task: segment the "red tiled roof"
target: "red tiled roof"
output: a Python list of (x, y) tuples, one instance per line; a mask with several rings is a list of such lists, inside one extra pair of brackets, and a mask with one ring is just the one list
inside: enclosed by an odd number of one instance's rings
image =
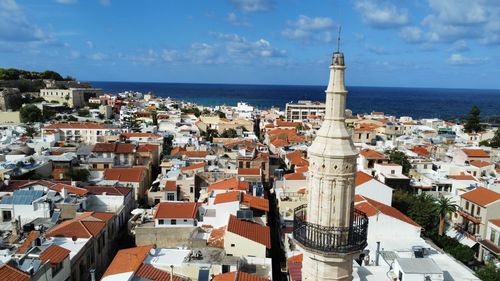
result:
[(462, 149), (462, 150), (468, 157), (489, 158), (490, 156), (489, 152), (485, 151), (481, 149)]
[(238, 168), (238, 175), (245, 176), (245, 175), (250, 176), (260, 176), (261, 174), (260, 168)]
[(165, 183), (164, 191), (177, 191), (177, 185), (176, 181), (171, 180), (167, 180)]
[(303, 156), (302, 152), (296, 150), (287, 154), (286, 153), (286, 158), (289, 160), (291, 165), (300, 166), (308, 165), (309, 163), (308, 161), (303, 158)]
[(48, 187), (49, 189), (54, 190), (61, 193), (63, 188), (67, 190), (68, 193), (77, 195), (82, 196), (86, 195), (88, 192), (87, 190), (83, 188), (75, 187), (74, 186), (60, 183)]
[(103, 178), (107, 180), (114, 180), (124, 182), (141, 182), (145, 175), (145, 168), (112, 168), (110, 169), (105, 169), (104, 171)]
[(500, 200), (500, 193), (498, 193), (492, 190), (481, 187), (479, 187), (471, 191), (465, 193), (460, 196), (465, 199), (481, 206), (484, 207), (499, 200)]
[(134, 144), (124, 143), (118, 143), (116, 146), (116, 148), (115, 153), (122, 154), (129, 154), (134, 153), (135, 146)]
[(271, 144), (276, 147), (284, 147), (289, 145), (288, 141), (281, 139), (276, 139), (272, 141)]
[(101, 195), (105, 194), (109, 195), (113, 195), (117, 196), (122, 195), (120, 196), (125, 196), (130, 193), (133, 189), (128, 187), (124, 187), (104, 186), (86, 186), (85, 189), (87, 189), (90, 194)]
[(241, 220), (237, 219), (234, 215), (230, 215), (229, 222), (227, 227), (227, 231), (234, 233), (238, 235), (266, 246), (269, 250), (271, 247), (270, 234), (270, 230), (268, 226), (263, 226), (259, 224)]
[(194, 164), (181, 168), (181, 171), (187, 171), (199, 169), (203, 169), (205, 167), (205, 163), (203, 162)]
[(489, 220), (489, 222), (497, 226), (498, 227), (500, 227), (500, 219), (491, 219), (493, 220)]
[(309, 166), (307, 165), (303, 166), (296, 166), (295, 169), (295, 173), (305, 173), (309, 171)]
[(284, 177), (286, 180), (305, 180), (306, 178), (306, 176), (302, 173), (289, 173), (291, 174), (285, 174)]
[(415, 226), (420, 227), (421, 226), (395, 208), (374, 200), (360, 195), (355, 195), (355, 208), (361, 211), (370, 217), (375, 215), (380, 212), (386, 215)]
[(298, 127), (302, 125), (300, 122), (289, 122), (285, 121), (277, 120), (276, 125), (279, 127)]
[(19, 269), (8, 264), (4, 264), (0, 266), (0, 281), (28, 281), (31, 279), (30, 275)]
[(476, 181), (476, 177), (475, 179), (472, 175), (468, 175), (463, 174), (459, 175), (449, 175), (448, 178), (458, 180), (465, 180)]
[(66, 237), (87, 238), (94, 237), (104, 229), (106, 225), (106, 221), (110, 219), (114, 215), (110, 213), (87, 212), (74, 219), (65, 221), (56, 226), (50, 230), (44, 235), (47, 237)]
[(92, 151), (93, 152), (114, 152), (116, 148), (116, 143), (96, 143), (93, 148)]
[(412, 151), (418, 155), (426, 157), (430, 155), (432, 153), (428, 151), (428, 150), (423, 147), (419, 146), (414, 146), (416, 147), (413, 147)]
[(169, 280), (178, 281), (183, 281), (184, 279), (180, 277), (175, 275), (175, 273), (171, 280), (170, 278), (170, 274), (169, 272), (158, 269), (149, 264), (142, 263), (137, 271), (136, 271), (134, 276), (143, 278), (148, 280), (157, 281), (171, 281)]
[(220, 193), (216, 195), (214, 200), (214, 204), (218, 204), (225, 203), (238, 201), (240, 203), (241, 193), (240, 191), (228, 191), (230, 192)]
[(268, 199), (263, 198), (254, 196), (249, 194), (243, 194), (242, 202), (241, 203), (255, 209), (268, 212), (269, 210), (269, 203)]
[(289, 272), (291, 279), (291, 281), (301, 281), (302, 279), (302, 268), (303, 254), (299, 254), (288, 259), (288, 266)]
[(137, 149), (138, 152), (151, 152), (158, 151), (159, 147), (159, 145), (155, 144), (139, 144), (138, 148)]
[(64, 261), (65, 258), (69, 256), (70, 252), (70, 251), (64, 248), (57, 245), (53, 244), (43, 251), (40, 256), (40, 260), (44, 263), (48, 261), (52, 264), (58, 264)]
[(157, 207), (154, 215), (154, 219), (160, 218), (161, 219), (195, 219), (197, 215), (198, 209), (198, 203), (194, 202), (162, 202), (157, 205)]
[(364, 149), (360, 151), (360, 154), (364, 157), (368, 159), (387, 159), (386, 155), (385, 155), (382, 153), (378, 152), (374, 150), (368, 149)]
[(249, 187), (249, 183), (245, 181), (240, 181), (238, 178), (234, 177), (232, 178), (228, 178), (212, 184), (208, 186), (208, 192), (210, 192), (213, 190), (241, 190), (246, 191)]
[(478, 160), (472, 160), (474, 161), (470, 161), (470, 165), (480, 168), (482, 168), (493, 165), (492, 163), (484, 161)]
[(269, 281), (269, 279), (255, 275), (240, 271), (236, 271), (238, 272), (229, 272), (216, 275), (212, 280), (213, 281)]
[(358, 186), (363, 184), (375, 178), (361, 171), (358, 171), (356, 174), (355, 182), (355, 186)]
[(222, 248), (223, 250), (224, 246), (224, 238), (226, 226), (222, 226), (224, 227), (216, 228), (212, 229), (212, 230), (209, 237), (207, 241), (207, 245), (211, 247)]
[(132, 248), (124, 249), (120, 250), (115, 256), (103, 275), (103, 278), (107, 276), (128, 272), (136, 272), (142, 265), (144, 260), (153, 246), (151, 245), (145, 245)]
[(17, 249), (16, 254), (23, 254), (30, 248), (32, 243), (35, 239), (39, 237), (40, 233), (39, 231), (31, 231), (26, 238), (19, 248)]

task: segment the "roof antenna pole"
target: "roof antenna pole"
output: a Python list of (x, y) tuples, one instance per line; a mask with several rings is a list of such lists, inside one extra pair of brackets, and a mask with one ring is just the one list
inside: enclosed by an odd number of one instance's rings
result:
[(338, 47), (337, 51), (339, 54), (340, 50), (341, 38), (340, 39), (341, 33), (341, 27), (339, 24), (338, 29)]

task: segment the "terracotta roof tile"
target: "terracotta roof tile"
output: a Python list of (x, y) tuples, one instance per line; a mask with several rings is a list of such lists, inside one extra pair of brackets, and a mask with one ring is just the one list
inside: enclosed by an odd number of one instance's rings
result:
[(254, 196), (249, 194), (243, 194), (242, 202), (241, 203), (252, 208), (268, 212), (269, 210), (269, 203), (268, 199), (263, 198)]
[(158, 269), (149, 264), (142, 263), (137, 271), (136, 271), (134, 276), (142, 278), (153, 281), (183, 281), (184, 279), (178, 276), (174, 275), (172, 279), (170, 279), (170, 274), (169, 272)]
[(481, 187), (479, 187), (471, 191), (465, 193), (460, 196), (465, 199), (481, 206), (484, 207), (499, 200), (500, 200), (500, 193), (498, 193), (492, 190)]
[(93, 152), (103, 152), (110, 153), (115, 151), (116, 147), (116, 143), (96, 143), (93, 148), (92, 151)]
[(165, 183), (164, 189), (162, 190), (167, 191), (177, 191), (177, 185), (176, 181), (171, 180), (167, 180)]
[(189, 171), (199, 169), (204, 169), (205, 165), (205, 163), (203, 162), (194, 164), (181, 168), (181, 171), (186, 172), (184, 171)]
[(291, 174), (286, 174), (284, 175), (284, 179), (289, 180), (305, 180), (306, 178), (306, 176), (302, 173), (289, 173)]
[(412, 151), (418, 155), (425, 157), (429, 156), (432, 153), (428, 151), (428, 150), (423, 147), (419, 146), (414, 146), (416, 147), (413, 147)]
[(24, 254), (31, 246), (33, 241), (40, 236), (40, 232), (38, 231), (31, 231), (26, 238), (19, 248), (17, 249), (16, 254)]
[(219, 204), (224, 203), (233, 202), (237, 201), (240, 202), (242, 193), (239, 191), (228, 191), (230, 192), (220, 193), (216, 195), (214, 200), (214, 204)]
[(102, 195), (104, 194), (118, 196), (125, 196), (130, 193), (133, 189), (128, 187), (124, 187), (104, 186), (85, 186), (84, 188), (91, 194), (98, 195)]
[(54, 190), (58, 192), (62, 192), (63, 187), (64, 188), (66, 189), (68, 193), (77, 195), (82, 196), (86, 195), (88, 192), (88, 190), (70, 185), (58, 183), (59, 184), (55, 184), (49, 187), (49, 189)]
[(145, 168), (141, 168), (138, 167), (134, 168), (117, 168), (105, 169), (104, 171), (103, 178), (107, 180), (114, 180), (124, 182), (141, 182), (144, 177), (146, 173), (145, 172)]
[(212, 184), (208, 186), (208, 192), (210, 192), (213, 190), (240, 190), (244, 191), (248, 190), (249, 186), (249, 183), (245, 181), (240, 181), (238, 178), (234, 177), (232, 178), (228, 178)]
[(154, 219), (160, 218), (165, 219), (185, 219), (189, 218), (194, 219), (197, 217), (198, 209), (198, 203), (194, 202), (162, 202), (157, 205), (156, 210), (154, 214)]
[(224, 246), (224, 237), (226, 229), (226, 226), (225, 226), (218, 228), (214, 228), (211, 232), (209, 237), (207, 241), (207, 245), (211, 247), (222, 248), (223, 250)]
[(40, 260), (45, 263), (45, 262), (50, 261), (51, 264), (58, 264), (64, 261), (65, 258), (69, 256), (70, 252), (69, 250), (54, 244), (50, 246), (43, 251), (40, 256)]
[(303, 254), (299, 254), (288, 259), (288, 266), (289, 272), (291, 279), (291, 281), (301, 281), (302, 279), (302, 268)]
[(382, 153), (379, 152), (374, 150), (368, 149), (362, 149), (360, 152), (360, 154), (364, 157), (368, 159), (387, 159), (387, 156)]
[(245, 175), (250, 176), (260, 176), (261, 174), (261, 172), (260, 168), (239, 168), (238, 171), (238, 175), (245, 176)]
[(361, 171), (358, 171), (356, 174), (355, 182), (355, 186), (358, 186), (363, 184), (375, 178)]
[(43, 129), (92, 129), (106, 129), (105, 125), (94, 123), (55, 123), (57, 124), (52, 124), (44, 127)]
[(30, 279), (30, 275), (24, 272), (17, 268), (7, 264), (4, 264), (0, 266), (0, 281), (29, 281)]
[(269, 250), (271, 247), (270, 234), (270, 230), (268, 226), (263, 226), (259, 224), (241, 220), (237, 219), (234, 215), (230, 215), (229, 222), (227, 227), (227, 231), (231, 232), (266, 246)]
[(138, 138), (136, 137), (143, 138), (161, 138), (162, 136), (158, 134), (150, 133), (135, 132), (132, 132), (128, 133), (124, 133), (120, 135), (126, 139), (131, 138)]
[(158, 151), (159, 147), (159, 145), (155, 144), (139, 144), (138, 148), (137, 149), (138, 152), (153, 152)]
[(500, 219), (491, 219), (493, 220), (489, 220), (489, 222), (497, 226), (498, 227), (500, 227)]
[(126, 143), (118, 143), (116, 146), (116, 148), (115, 153), (122, 154), (130, 154), (134, 153), (135, 147), (135, 145), (134, 144)]
[(136, 272), (142, 265), (144, 260), (153, 246), (151, 245), (145, 245), (132, 248), (124, 249), (120, 250), (115, 256), (103, 275), (103, 278), (107, 276), (128, 272)]
[(482, 168), (487, 167), (493, 165), (492, 163), (484, 161), (478, 160), (472, 160), (474, 161), (470, 161), (470, 165), (480, 168)]
[(65, 237), (88, 238), (94, 237), (104, 229), (106, 225), (106, 221), (110, 219), (114, 215), (110, 213), (87, 212), (77, 217), (77, 218), (65, 221), (57, 225), (45, 234), (46, 237)]
[(397, 219), (412, 225), (419, 227), (421, 226), (395, 208), (374, 200), (360, 195), (356, 195), (355, 199), (356, 205), (355, 203), (355, 208), (365, 213), (369, 217), (373, 216), (380, 212), (386, 215)]
[(448, 178), (456, 180), (463, 180), (476, 181), (476, 178), (471, 175), (468, 175), (462, 174), (460, 175), (449, 175)]
[(229, 272), (216, 275), (212, 280), (213, 281), (269, 281), (269, 279), (255, 275), (240, 271), (236, 271), (238, 272)]
[(469, 157), (487, 158), (491, 157), (490, 156), (490, 153), (481, 149), (462, 149), (463, 152)]

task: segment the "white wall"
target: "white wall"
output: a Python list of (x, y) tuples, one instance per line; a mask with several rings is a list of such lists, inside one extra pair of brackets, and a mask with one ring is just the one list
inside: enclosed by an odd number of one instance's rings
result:
[(382, 203), (391, 207), (392, 203), (392, 197), (393, 189), (390, 187), (374, 179), (371, 180), (355, 187), (355, 194), (364, 196), (366, 197)]
[(164, 224), (159, 224), (159, 219), (155, 219), (155, 227), (191, 227), (196, 225), (195, 222), (195, 220), (191, 219), (176, 219), (176, 224), (174, 225), (171, 224), (171, 219), (162, 219), (164, 220)]
[[(266, 246), (263, 245), (254, 241), (238, 235), (228, 231), (227, 230), (224, 239), (224, 247), (226, 254), (234, 256), (252, 256), (266, 258)], [(234, 246), (230, 245), (234, 244)]]

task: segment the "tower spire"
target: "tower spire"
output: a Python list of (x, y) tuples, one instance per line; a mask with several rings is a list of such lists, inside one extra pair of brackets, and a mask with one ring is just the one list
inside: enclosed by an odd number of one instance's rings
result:
[(341, 36), (341, 25), (339, 25), (338, 28), (338, 40), (337, 53), (340, 53)]
[(340, 52), (340, 37), (341, 29), (339, 25), (337, 51), (333, 54), (332, 63), (329, 67), (330, 75), (326, 95), (326, 109), (324, 121), (317, 133), (314, 141), (308, 149), (309, 162), (308, 189), (308, 204), (295, 208), (293, 237), (297, 243), (304, 251), (304, 257), (302, 271), (302, 281), (348, 281), (352, 280), (352, 267), (353, 259), (366, 245), (366, 240), (368, 221), (367, 217), (354, 209), (354, 186), (356, 171), (356, 161), (358, 152), (354, 145), (350, 134), (345, 123), (345, 113), (347, 93), (344, 80), (345, 65), (344, 54)]

